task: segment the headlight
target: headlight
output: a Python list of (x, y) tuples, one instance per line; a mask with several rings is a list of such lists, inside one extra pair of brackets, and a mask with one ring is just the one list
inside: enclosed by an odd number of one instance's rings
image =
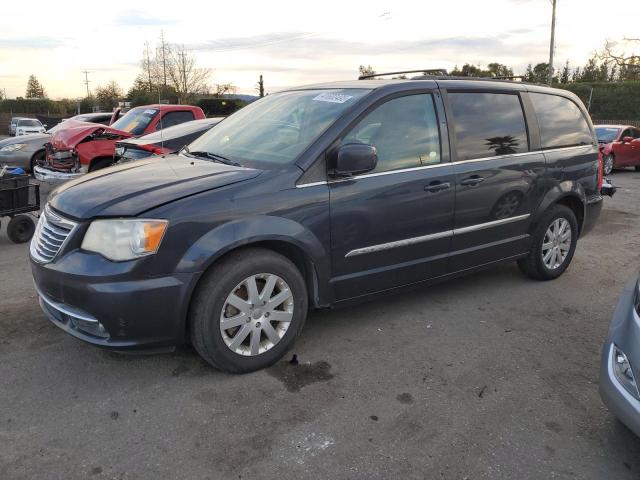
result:
[(136, 219), (120, 219), (116, 220), (96, 220), (91, 223), (84, 237), (81, 248), (88, 251), (96, 252), (113, 261), (126, 261), (156, 253), (160, 245), (168, 224), (168, 220)]
[(0, 149), (1, 152), (13, 152), (18, 151), (23, 149), (28, 145), (26, 144), (21, 143), (17, 143), (15, 144), (7, 145), (1, 148)]

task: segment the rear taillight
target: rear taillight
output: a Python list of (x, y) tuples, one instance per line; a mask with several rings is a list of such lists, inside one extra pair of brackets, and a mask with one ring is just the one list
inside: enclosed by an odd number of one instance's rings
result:
[(150, 144), (146, 145), (138, 145), (138, 147), (153, 154), (158, 155), (164, 153), (164, 149), (154, 144)]
[(598, 164), (597, 185), (597, 191), (600, 192), (602, 188), (603, 184), (603, 169), (604, 171), (603, 162), (603, 155), (600, 153), (598, 156)]

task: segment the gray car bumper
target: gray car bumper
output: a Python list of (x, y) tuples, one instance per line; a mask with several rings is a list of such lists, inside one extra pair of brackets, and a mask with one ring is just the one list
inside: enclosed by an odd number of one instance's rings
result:
[(36, 152), (26, 151), (18, 151), (14, 152), (10, 152), (8, 153), (0, 152), (0, 165), (6, 165), (11, 166), (20, 167), (26, 170), (30, 170), (30, 164), (32, 155)]
[(36, 179), (43, 182), (52, 183), (62, 183), (84, 175), (85, 174), (81, 172), (77, 173), (65, 172), (60, 172), (55, 170), (51, 170), (37, 165), (34, 169), (34, 175)]
[(608, 336), (602, 351), (600, 378), (600, 394), (604, 403), (615, 416), (640, 437), (640, 401), (628, 392), (616, 376), (613, 369), (613, 362), (614, 348), (618, 349), (624, 353), (629, 361), (636, 380), (640, 379), (640, 318), (634, 307), (634, 302), (637, 286), (637, 277), (635, 277), (626, 285), (616, 308), (610, 327)]

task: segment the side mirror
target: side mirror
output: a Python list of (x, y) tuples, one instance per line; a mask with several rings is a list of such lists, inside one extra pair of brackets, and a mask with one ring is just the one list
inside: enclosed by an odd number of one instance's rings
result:
[(622, 138), (622, 141), (625, 143), (629, 143), (633, 141), (634, 139), (634, 138), (630, 136), (626, 136)]
[(338, 149), (334, 173), (339, 176), (349, 176), (367, 172), (372, 170), (376, 167), (378, 158), (377, 155), (377, 149), (373, 146), (365, 144), (347, 144), (343, 145)]

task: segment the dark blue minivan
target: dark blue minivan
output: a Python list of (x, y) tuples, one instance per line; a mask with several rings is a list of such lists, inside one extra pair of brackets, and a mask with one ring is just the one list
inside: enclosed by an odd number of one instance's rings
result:
[(526, 275), (541, 280), (555, 279), (569, 267), (579, 237), (592, 227), (602, 209), (601, 176), (595, 133), (581, 100), (567, 91), (509, 81), (471, 79), (465, 80), (424, 76), (409, 80), (365, 80), (306, 86), (272, 94), (238, 111), (178, 153), (101, 170), (60, 186), (49, 198), (30, 248), (33, 275), (41, 306), (54, 323), (72, 335), (96, 345), (116, 349), (166, 349), (190, 341), (204, 359), (217, 368), (232, 372), (247, 372), (273, 364), (290, 348), (302, 329), (309, 308), (321, 308), (391, 293), (400, 287), (426, 285), (508, 260), (516, 261)]

